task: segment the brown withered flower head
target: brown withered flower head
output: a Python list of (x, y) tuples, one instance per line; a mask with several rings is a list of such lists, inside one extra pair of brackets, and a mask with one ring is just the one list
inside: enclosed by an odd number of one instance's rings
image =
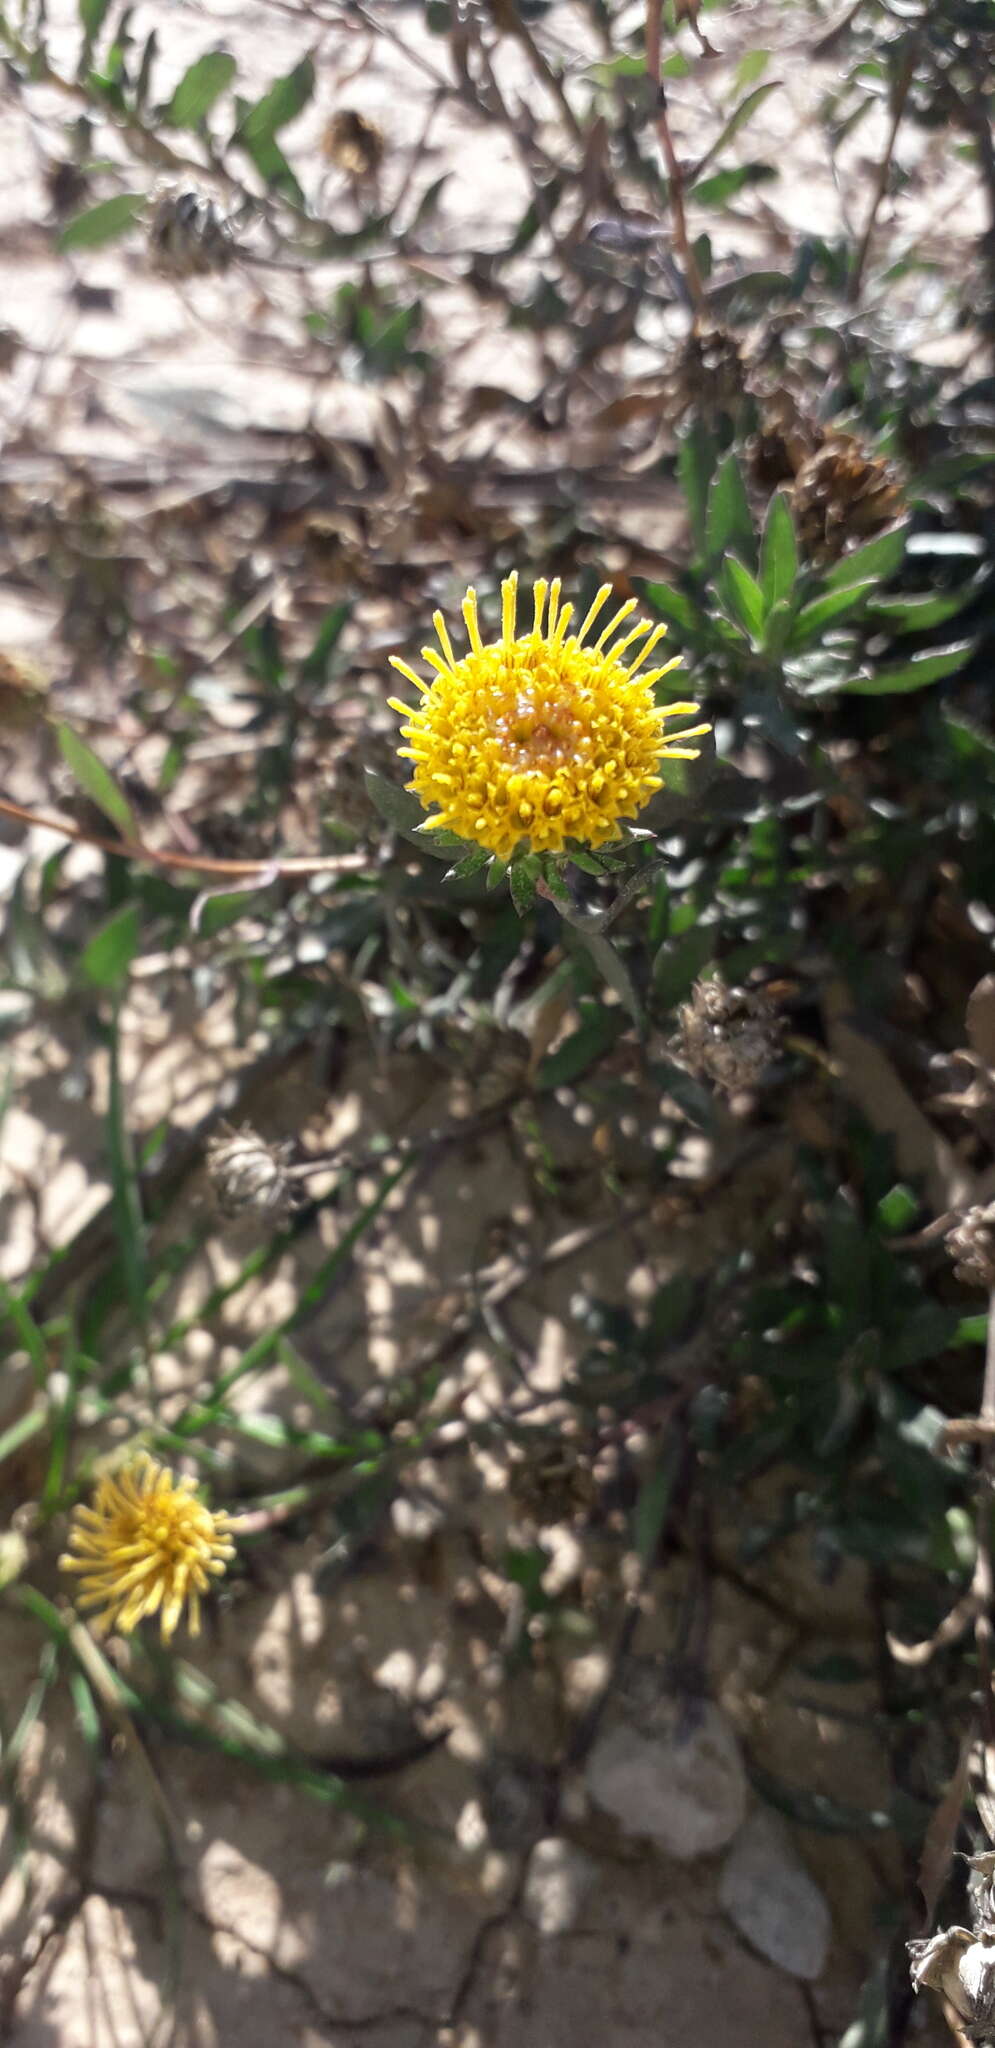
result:
[(728, 987), (718, 979), (697, 981), (689, 1001), (680, 1007), (678, 1050), (689, 1070), (699, 1078), (708, 1080), (729, 1095), (754, 1088), (776, 1060), (780, 1049), (781, 1023), (762, 991)]
[(995, 1941), (987, 1934), (976, 1934), (962, 1927), (952, 1927), (928, 1939), (909, 1943), (911, 1978), (916, 1993), (925, 1985), (938, 1991), (956, 2016), (969, 2040), (979, 2042), (991, 2041), (995, 2032)]
[(902, 512), (902, 491), (892, 466), (882, 458), (867, 453), (852, 435), (837, 432), (824, 438), (821, 446), (804, 460), (795, 477), (790, 495), (802, 551), (814, 562), (830, 562), (839, 558), (850, 545), (862, 543), (891, 523)]
[(287, 1168), (294, 1147), (291, 1140), (268, 1142), (248, 1123), (236, 1130), (224, 1123), (208, 1141), (205, 1152), (208, 1177), (219, 1208), (224, 1216), (233, 1217), (249, 1214), (276, 1219), (289, 1213), (301, 1198), (287, 1175)]
[(341, 108), (329, 119), (322, 137), (322, 150), (326, 159), (349, 178), (357, 182), (375, 178), (382, 165), (386, 148), (384, 133), (375, 122), (354, 108)]
[(154, 204), (148, 227), (148, 250), (154, 267), (160, 275), (180, 280), (226, 272), (238, 254), (237, 234), (233, 223), (210, 196), (192, 189), (172, 190), (161, 192)]
[(680, 352), (673, 374), (673, 389), (679, 416), (694, 404), (708, 418), (736, 414), (748, 392), (748, 372), (742, 349), (735, 336), (722, 326), (696, 323)]
[(987, 1205), (975, 1205), (967, 1209), (945, 1235), (946, 1248), (954, 1263), (955, 1276), (966, 1285), (988, 1289), (995, 1288), (995, 1202)]
[(747, 462), (751, 480), (759, 491), (769, 495), (782, 485), (792, 483), (805, 463), (822, 447), (825, 437), (824, 429), (798, 403), (785, 388), (769, 395), (760, 405), (758, 429), (747, 445)]

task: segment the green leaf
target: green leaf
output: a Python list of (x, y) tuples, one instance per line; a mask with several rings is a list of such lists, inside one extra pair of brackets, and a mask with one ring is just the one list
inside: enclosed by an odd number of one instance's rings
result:
[(779, 87), (780, 81), (775, 80), (760, 86), (748, 93), (731, 115), (715, 140), (696, 167), (695, 178), (699, 177), (707, 165), (715, 161), (727, 144), (749, 121), (772, 92)]
[(877, 586), (871, 581), (828, 592), (801, 609), (793, 624), (789, 643), (792, 650), (800, 648), (820, 633), (823, 628), (856, 609), (866, 601), (868, 593)]
[(302, 112), (313, 96), (316, 80), (313, 62), (308, 55), (287, 74), (272, 85), (269, 89), (245, 114), (239, 123), (236, 139), (245, 145), (271, 139)]
[(907, 1230), (917, 1213), (920, 1205), (917, 1197), (906, 1185), (898, 1183), (876, 1204), (875, 1219), (880, 1228), (889, 1233), (897, 1233)]
[(638, 1029), (642, 1028), (643, 1020), (642, 1007), (628, 968), (610, 940), (599, 934), (584, 934), (584, 942), (604, 979), (617, 995)]
[(235, 890), (218, 890), (198, 899), (198, 915), (196, 921), (196, 930), (199, 937), (210, 938), (244, 918), (268, 910), (268, 897), (248, 882), (243, 888)]
[(219, 49), (207, 52), (189, 67), (177, 85), (170, 102), (161, 117), (164, 124), (171, 127), (197, 129), (222, 93), (230, 87), (237, 73), (237, 60), (229, 52)]
[(63, 757), (80, 787), (89, 798), (115, 825), (127, 840), (139, 841), (140, 834), (131, 808), (106, 767), (72, 728), (62, 724), (58, 729), (58, 740)]
[(741, 624), (752, 639), (759, 639), (765, 618), (766, 608), (762, 590), (752, 575), (734, 555), (727, 555), (719, 579), (720, 592), (730, 614)]
[(847, 586), (873, 579), (884, 582), (897, 570), (905, 553), (910, 523), (906, 521), (901, 525), (886, 532), (844, 558), (825, 573), (824, 581), (829, 588)]
[(696, 926), (677, 938), (668, 938), (658, 952), (652, 968), (652, 984), (655, 1003), (661, 1012), (669, 1012), (689, 994), (695, 981), (712, 959), (715, 945), (715, 934), (713, 928)]
[(158, 52), (158, 38), (156, 30), (152, 29), (146, 39), (133, 92), (133, 102), (135, 110), (141, 114), (146, 107), (151, 86), (153, 68)]
[(771, 52), (766, 49), (759, 48), (746, 53), (737, 66), (734, 76), (734, 89), (740, 91), (752, 85), (760, 78), (770, 62)]
[(456, 863), (448, 870), (444, 880), (470, 880), (486, 867), (491, 857), (489, 851), (485, 848), (477, 846), (470, 849), (461, 860)]
[(439, 828), (425, 829), (425, 811), (415, 795), (372, 769), (366, 768), (364, 777), (366, 789), (372, 803), (386, 823), (425, 855), (451, 863), (454, 851), (462, 855), (468, 850), (466, 844), (452, 833)]
[(416, 796), (371, 768), (366, 768), (364, 777), (367, 793), (382, 818), (395, 829), (409, 833), (425, 822), (425, 811)]
[(794, 614), (794, 607), (791, 598), (779, 598), (768, 613), (765, 623), (762, 643), (763, 651), (778, 660), (784, 652), (789, 642)]
[(897, 633), (929, 631), (955, 617), (978, 594), (974, 580), (959, 590), (948, 593), (922, 593), (876, 599), (872, 606), (874, 618), (884, 621)]
[(957, 672), (963, 666), (974, 646), (974, 641), (966, 640), (942, 650), (914, 655), (908, 663), (879, 670), (872, 676), (857, 677), (842, 686), (849, 694), (880, 695), (913, 692)]
[(541, 1092), (573, 1083), (611, 1049), (628, 1023), (623, 1010), (587, 998), (581, 1004), (582, 1020), (577, 1030), (571, 1033), (557, 1049), (542, 1060), (537, 1071), (537, 1087)]
[(988, 1312), (986, 1310), (961, 1318), (950, 1341), (951, 1348), (961, 1348), (984, 1344), (987, 1338), (988, 1326)]
[(755, 560), (756, 544), (749, 504), (739, 465), (734, 455), (730, 454), (723, 461), (715, 478), (709, 495), (706, 525), (706, 544), (709, 555), (718, 559), (733, 545)]
[(102, 26), (110, 7), (111, 0), (79, 0), (79, 16), (86, 44), (92, 46)]
[(715, 469), (716, 451), (713, 437), (696, 418), (680, 443), (677, 460), (678, 478), (687, 503), (691, 530), (698, 552), (704, 553), (706, 545), (706, 512), (709, 486)]
[(691, 633), (700, 629), (704, 622), (692, 601), (682, 593), (673, 590), (667, 585), (660, 583), (647, 583), (644, 587), (644, 593), (647, 601), (657, 613), (686, 632)]
[(760, 161), (752, 161), (744, 165), (724, 170), (696, 183), (692, 189), (696, 203), (716, 207), (723, 205), (745, 188), (775, 181), (781, 176), (776, 166)]
[(533, 855), (511, 861), (508, 871), (509, 888), (515, 909), (520, 917), (526, 916), (531, 910), (535, 902), (536, 886), (540, 871), (538, 859)]
[(131, 226), (146, 203), (146, 193), (126, 192), (100, 202), (77, 215), (68, 223), (59, 238), (58, 247), (63, 252), (103, 246), (117, 238)]
[(301, 660), (298, 671), (298, 678), (303, 683), (321, 683), (327, 680), (330, 663), (344, 628), (351, 615), (353, 607), (351, 601), (345, 600), (330, 608), (322, 621), (310, 650)]
[(769, 613), (779, 600), (791, 598), (798, 571), (798, 554), (793, 521), (787, 497), (783, 492), (776, 492), (767, 511), (761, 548), (760, 579), (766, 608)]
[(139, 911), (136, 903), (130, 901), (114, 914), (91, 939), (80, 956), (79, 971), (84, 980), (101, 989), (119, 989), (125, 982), (139, 943)]

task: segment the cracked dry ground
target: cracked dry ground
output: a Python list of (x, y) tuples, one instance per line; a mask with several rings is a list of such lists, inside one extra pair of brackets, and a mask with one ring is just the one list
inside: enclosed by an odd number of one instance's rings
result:
[[(628, 1441), (581, 1446), (564, 1386), (584, 1351), (583, 1302), (595, 1297), (641, 1310), (660, 1281), (683, 1269), (707, 1270), (724, 1240), (771, 1229), (789, 1196), (791, 1132), (762, 1132), (716, 1198), (697, 1194), (718, 1164), (689, 1149), (686, 1199), (646, 1197), (646, 1157), (667, 1115), (648, 1104), (643, 1138), (606, 1123), (595, 1150), (568, 1094), (425, 1156), (297, 1336), (297, 1352), (320, 1385), (277, 1364), (238, 1389), (240, 1414), (255, 1421), (373, 1417), (409, 1375), (435, 1371), (428, 1448), (412, 1460), (401, 1419), (395, 1489), (354, 1529), (343, 1499), (243, 1546), (243, 1568), (211, 1607), (205, 1638), (178, 1651), (188, 1688), (199, 1678), (235, 1717), (250, 1715), (341, 1775), (346, 1799), (338, 1808), (209, 1753), (122, 1726), (95, 1763), (62, 1689), (50, 1691), (21, 1758), (0, 1889), (3, 2036), (21, 2048), (124, 2048), (167, 2039), (185, 2048), (294, 2042), (304, 2048), (560, 2048), (560, 2044), (804, 2043), (836, 2039), (853, 2015), (881, 1911), (901, 1880), (893, 1835), (834, 1835), (787, 1827), (754, 1796), (749, 1772), (876, 1811), (890, 1799), (887, 1752), (874, 1731), (875, 1681), (839, 1688), (809, 1675), (832, 1652), (874, 1668), (874, 1620), (860, 1569), (818, 1586), (800, 1540), (745, 1575), (737, 1561), (739, 1525), (759, 1504), (743, 1497), (713, 1534), (707, 1580), (693, 1526), (642, 1583), (626, 1547), (618, 1468), (650, 1473), (666, 1441), (667, 1409), (638, 1418)], [(236, 1045), (226, 1003), (184, 1029), (182, 1005), (143, 990), (131, 1002), (124, 1031), (134, 1124), (197, 1127), (224, 1071), (228, 1110), (323, 1153), (375, 1128), (416, 1137), (482, 1104), (426, 1058), (348, 1054), (330, 1100), (309, 1052), (264, 1075)], [(143, 1394), (124, 1397), (124, 1428), (154, 1410), (162, 1423), (294, 1303), (355, 1212), (329, 1205), (272, 1269), (222, 1304), (211, 1358), (197, 1314), (245, 1257), (245, 1224), (219, 1226), (194, 1164), (170, 1226), (203, 1241), (157, 1313), (180, 1336), (158, 1355)], [(26, 1184), (7, 1214), (9, 1259), (86, 1177), (99, 1228), (104, 1059), (69, 1024), (23, 1040), (15, 1138)], [(27, 1617), (0, 1614), (0, 1668), (8, 1701), (27, 1697), (41, 1648)], [(541, 1543), (555, 1620), (528, 1616), (507, 1576), (506, 1558)], [(228, 1446), (246, 1481), (285, 1482), (288, 1457), (247, 1436)], [(701, 1362), (694, 1342), (661, 1358), (675, 1401), (693, 1387)], [(622, 1169), (610, 1211), (593, 1155)], [(87, 1073), (83, 1102), (60, 1093), (67, 1073)], [(149, 1649), (131, 1648), (123, 1662), (147, 1682)], [(34, 1477), (27, 1461), (15, 1477), (28, 1498)]]

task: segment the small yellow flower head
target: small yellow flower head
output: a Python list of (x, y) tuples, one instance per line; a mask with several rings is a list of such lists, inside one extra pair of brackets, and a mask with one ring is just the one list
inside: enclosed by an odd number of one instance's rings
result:
[(652, 688), (679, 660), (639, 673), (666, 633), (666, 626), (641, 622), (614, 639), (637, 606), (633, 598), (621, 605), (593, 641), (587, 639), (611, 595), (611, 585), (602, 586), (578, 631), (568, 632), (574, 606), (560, 604), (560, 582), (536, 582), (531, 630), (516, 633), (517, 572), (502, 583), (502, 638), (485, 645), (480, 636), (475, 591), (468, 590), (463, 606), (470, 651), (457, 659), (441, 612), (433, 620), (442, 653), (426, 647), (422, 656), (436, 673), (429, 685), (396, 656), (391, 663), (423, 696), (416, 708), (391, 699), (392, 707), (410, 721), (401, 730), (410, 744), (399, 752), (415, 764), (411, 788), (426, 808), (438, 806), (425, 828), (444, 828), (506, 861), (520, 845), (534, 853), (560, 853), (570, 840), (596, 847), (620, 837), (620, 821), (639, 812), (663, 783), (658, 768), (666, 758), (695, 759), (700, 750), (685, 743), (711, 730), (705, 723), (666, 737), (666, 721), (697, 714), (698, 705), (686, 701), (658, 707)]
[(73, 1514), (68, 1546), (74, 1554), (61, 1557), (60, 1568), (81, 1574), (80, 1605), (100, 1609), (95, 1625), (101, 1634), (113, 1628), (127, 1635), (145, 1618), (159, 1613), (162, 1641), (169, 1642), (187, 1606), (192, 1634), (200, 1632), (200, 1595), (208, 1589), (211, 1578), (222, 1575), (236, 1548), (230, 1538), (231, 1519), (225, 1512), (211, 1512), (195, 1495), (193, 1479), (178, 1477), (144, 1453), (123, 1470), (100, 1478), (90, 1507), (78, 1506)]

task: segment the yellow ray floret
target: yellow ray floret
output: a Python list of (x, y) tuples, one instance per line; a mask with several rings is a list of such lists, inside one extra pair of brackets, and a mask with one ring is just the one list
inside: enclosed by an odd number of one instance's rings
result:
[(113, 1628), (127, 1635), (146, 1617), (159, 1615), (162, 1641), (170, 1641), (186, 1607), (192, 1634), (199, 1633), (201, 1596), (236, 1553), (230, 1537), (231, 1518), (223, 1512), (212, 1512), (196, 1497), (194, 1480), (176, 1476), (144, 1453), (124, 1469), (99, 1479), (91, 1505), (74, 1509), (69, 1537), (70, 1554), (60, 1558), (61, 1569), (81, 1574), (79, 1605), (97, 1609), (96, 1626), (101, 1634)]
[(680, 661), (644, 670), (667, 628), (642, 621), (614, 639), (637, 606), (632, 599), (619, 606), (593, 642), (587, 640), (613, 592), (609, 584), (602, 586), (578, 630), (568, 632), (574, 607), (561, 604), (560, 581), (535, 583), (532, 628), (517, 632), (517, 573), (503, 582), (501, 637), (485, 645), (481, 638), (475, 591), (468, 590), (462, 607), (470, 650), (457, 659), (441, 612), (433, 617), (442, 655), (426, 647), (422, 655), (434, 673), (429, 684), (395, 656), (391, 663), (421, 694), (416, 706), (389, 700), (404, 719), (402, 756), (415, 764), (410, 787), (428, 812), (426, 827), (444, 828), (506, 860), (521, 846), (537, 853), (562, 851), (569, 840), (596, 847), (620, 837), (620, 821), (635, 816), (663, 784), (660, 766), (668, 759), (697, 759), (699, 748), (688, 744), (712, 729), (704, 723), (666, 735), (667, 721), (697, 715), (697, 703), (656, 704), (653, 686)]

